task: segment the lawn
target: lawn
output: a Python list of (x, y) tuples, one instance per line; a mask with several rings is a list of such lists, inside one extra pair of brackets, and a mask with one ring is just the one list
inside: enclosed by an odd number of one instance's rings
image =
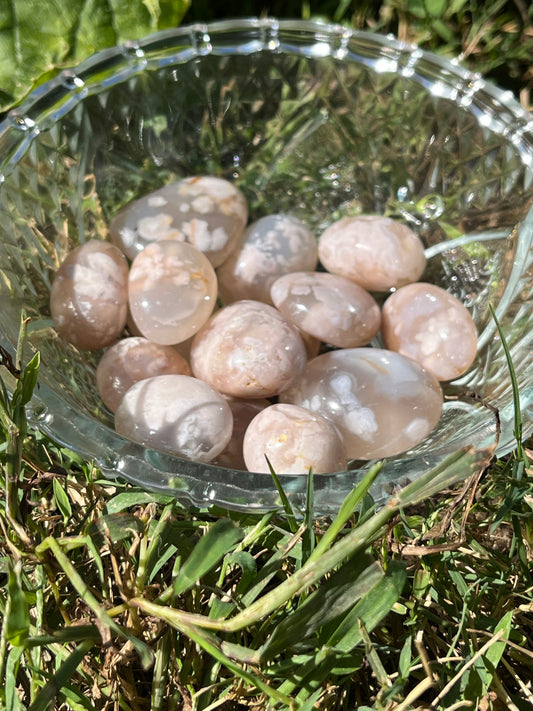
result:
[[(35, 385), (39, 363), (34, 358), (22, 371), (14, 394), (0, 387), (0, 708), (5, 710), (192, 711), (257, 709), (323, 710), (507, 709), (524, 711), (533, 708), (533, 583), (530, 569), (533, 543), (533, 441), (517, 441), (516, 450), (502, 460), (491, 460), (488, 453), (457, 453), (445, 472), (429, 472), (377, 510), (368, 492), (379, 465), (350, 494), (335, 518), (314, 517), (312, 476), (309, 480), (306, 509), (297, 516), (287, 501), (281, 510), (261, 516), (211, 510), (190, 510), (177, 501), (142, 491), (120, 480), (107, 481), (93, 463), (27, 428), (24, 408)], [(528, 3), (474, 0), (295, 1), (262, 3), (192, 0), (191, 5), (174, 0), (130, 1), (129, 24), (120, 3), (71, 2), (85, 24), (89, 12), (101, 28), (93, 36), (81, 33), (74, 14), (58, 12), (58, 1), (34, 4), (43, 26), (52, 21), (71, 40), (38, 51), (23, 44), (26, 17), (0, 10), (0, 29), (5, 59), (0, 64), (0, 98), (4, 112), (57, 63), (70, 64), (95, 47), (171, 24), (256, 14), (325, 19), (402, 38), (461, 61), (508, 89), (529, 109), (533, 100), (533, 10)], [(0, 363), (14, 371), (12, 358), (0, 343)], [(22, 71), (21, 55), (31, 63)]]

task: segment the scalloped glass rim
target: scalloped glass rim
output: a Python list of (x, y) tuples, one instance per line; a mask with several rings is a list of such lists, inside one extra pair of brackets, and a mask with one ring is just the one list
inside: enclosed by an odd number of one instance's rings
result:
[[(165, 31), (103, 51), (37, 88), (0, 125), (0, 192), (39, 136), (50, 131), (89, 97), (108, 91), (146, 72), (171, 69), (210, 56), (229, 57), (268, 54), (274, 57), (282, 55), (358, 65), (376, 76), (401, 76), (423, 88), (434, 97), (449, 101), (459, 110), (473, 116), (481, 129), (495, 135), (519, 157), (528, 187), (533, 180), (533, 120), (508, 91), (503, 91), (457, 63), (392, 38), (317, 22), (252, 18), (181, 27)], [(54, 439), (89, 458), (93, 458), (108, 477), (121, 476), (139, 486), (173, 496), (197, 506), (215, 505), (233, 509), (264, 511), (281, 505), (270, 475), (236, 471), (190, 462), (158, 452), (121, 438), (107, 424), (66, 402), (43, 362), (40, 389), (31, 403), (30, 422)], [(488, 230), (429, 245), (427, 251), (428, 258), (472, 244), (505, 242), (513, 245), (512, 261), (495, 305), (497, 315), (509, 332), (511, 350), (522, 359), (517, 365), (526, 372), (521, 381), (521, 412), (525, 436), (533, 431), (533, 342), (531, 269), (532, 261), (533, 210), (524, 211), (519, 223), (510, 230)], [(493, 412), (466, 396), (448, 402), (445, 427), (452, 428), (454, 419), (464, 410), (471, 422), (467, 433), (457, 432), (446, 442), (432, 448), (431, 437), (413, 452), (387, 462), (371, 491), (378, 500), (442, 462), (451, 453), (471, 443), (480, 450), (495, 444), (497, 427)], [(333, 513), (372, 464), (368, 463), (355, 470), (328, 475), (315, 475), (315, 504), (317, 513)], [(494, 393), (503, 397), (500, 409), (501, 429), (497, 451), (501, 456), (514, 448), (514, 407), (509, 395), (509, 378), (502, 366)], [(306, 477), (282, 476), (281, 482), (295, 504), (302, 507), (305, 499)], [(498, 349), (495, 325), (485, 319), (479, 341), (489, 363)], [(451, 395), (483, 386), (482, 372), (473, 377), (469, 373), (453, 384)], [(12, 333), (0, 323), (1, 342), (16, 346)], [(37, 327), (30, 331), (30, 346), (38, 348)], [(397, 207), (409, 219), (414, 218), (407, 203)], [(6, 303), (5, 315), (18, 305)], [(518, 334), (511, 325), (524, 321)], [(513, 313), (511, 324), (505, 322), (510, 309)]]

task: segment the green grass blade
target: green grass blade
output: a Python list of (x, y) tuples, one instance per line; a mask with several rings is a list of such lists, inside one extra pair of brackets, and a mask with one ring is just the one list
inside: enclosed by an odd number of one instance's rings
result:
[(293, 507), (286, 494), (282, 486), (279, 478), (271, 464), (271, 462), (265, 454), (265, 457), (269, 470), (279, 494), (282, 505), (285, 512), (290, 531), (294, 534), (298, 529), (298, 525)]

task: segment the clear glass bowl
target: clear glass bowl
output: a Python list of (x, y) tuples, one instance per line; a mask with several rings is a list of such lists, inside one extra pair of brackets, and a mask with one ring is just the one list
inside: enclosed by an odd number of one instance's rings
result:
[[(246, 19), (172, 29), (98, 54), (40, 87), (0, 125), (0, 344), (15, 348), (22, 308), (31, 316), (29, 347), (42, 353), (40, 387), (30, 407), (30, 421), (57, 441), (94, 460), (104, 472), (200, 506), (215, 504), (232, 509), (267, 510), (280, 504), (270, 475), (228, 470), (166, 455), (122, 438), (113, 431), (112, 418), (97, 396), (94, 373), (100, 353), (83, 353), (58, 339), (50, 320), (49, 289), (55, 270), (69, 249), (91, 238), (106, 239), (108, 219), (125, 203), (172, 180), (193, 174), (215, 174), (235, 181), (248, 197), (252, 216), (288, 211), (307, 221), (316, 233), (343, 215), (380, 212), (403, 220), (416, 230), (427, 247), (428, 269), (424, 277), (452, 291), (471, 311), (479, 330), (479, 352), (474, 366), (462, 378), (445, 386), (447, 399), (439, 426), (418, 448), (387, 462), (371, 493), (379, 500), (398, 486), (421, 475), (466, 444), (481, 448), (496, 443), (497, 429), (494, 413), (483, 401), (498, 408), (502, 426), (497, 451), (501, 455), (514, 448), (512, 386), (505, 357), (488, 305), (493, 304), (514, 358), (526, 435), (533, 430), (533, 210), (533, 125), (530, 117), (511, 96), (457, 64), (388, 37), (313, 22)], [(316, 512), (332, 513), (371, 464), (365, 463), (346, 472), (314, 477)], [(282, 483), (296, 505), (304, 503), (306, 477), (283, 476)]]

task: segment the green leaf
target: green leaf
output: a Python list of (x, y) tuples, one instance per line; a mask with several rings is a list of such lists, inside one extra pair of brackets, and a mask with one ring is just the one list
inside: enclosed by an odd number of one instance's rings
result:
[(116, 495), (107, 502), (106, 507), (106, 513), (111, 515), (116, 514), (128, 508), (136, 506), (144, 505), (148, 503), (154, 503), (167, 504), (173, 501), (172, 497), (161, 496), (147, 492), (139, 491), (127, 491)]
[(448, 0), (425, 0), (425, 6), (428, 13), (432, 16), (438, 18), (442, 18), (444, 15), (448, 4)]
[(22, 587), (21, 576), (21, 564), (17, 563), (13, 566), (9, 565), (8, 576), (8, 597), (5, 621), (6, 640), (14, 646), (22, 646), (28, 636), (30, 623), (29, 608), (25, 593)]
[(72, 507), (68, 496), (60, 481), (57, 477), (54, 477), (53, 482), (53, 493), (55, 502), (65, 521), (68, 521), (72, 515)]
[(495, 634), (501, 630), (503, 631), (502, 641), (495, 642), (486, 652), (483, 658), (490, 663), (490, 678), (492, 679), (493, 672), (495, 671), (500, 661), (506, 646), (505, 640), (508, 640), (510, 635), (513, 617), (513, 610), (509, 610), (501, 619), (494, 630)]
[(18, 646), (11, 649), (7, 659), (5, 670), (5, 711), (23, 711), (23, 707), (17, 692), (17, 678), (20, 665), (20, 661), (24, 650), (22, 646)]
[(174, 594), (178, 595), (190, 588), (205, 574), (215, 566), (233, 547), (244, 535), (241, 529), (229, 519), (219, 519), (198, 542), (178, 573), (174, 585)]
[(67, 0), (46, 0), (10, 0), (0, 3), (0, 97), (0, 110), (4, 110), (24, 96), (39, 79), (53, 68), (76, 63), (98, 50), (131, 39), (136, 39), (160, 29), (178, 25), (190, 5), (190, 0)]

